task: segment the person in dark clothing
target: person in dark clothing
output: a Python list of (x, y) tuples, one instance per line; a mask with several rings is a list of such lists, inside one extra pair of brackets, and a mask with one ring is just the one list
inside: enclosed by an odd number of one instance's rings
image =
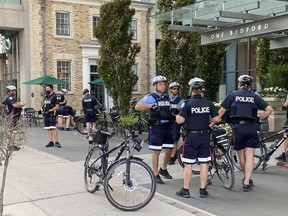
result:
[[(56, 114), (59, 107), (59, 102), (57, 99), (56, 95), (53, 90), (53, 86), (51, 85), (47, 85), (46, 88), (46, 93), (42, 107), (44, 116), (44, 129), (48, 130), (48, 135), (49, 143), (45, 146), (48, 147), (52, 147), (61, 148), (61, 146), (59, 142), (58, 141), (58, 135), (56, 127)], [(55, 146), (54, 144), (55, 141)]]
[[(254, 157), (255, 149), (259, 147), (259, 138), (257, 133), (258, 125), (259, 127), (258, 121), (266, 118), (273, 112), (273, 108), (259, 96), (250, 90), (253, 80), (252, 76), (246, 75), (241, 75), (238, 79), (238, 90), (230, 92), (221, 104), (221, 108), (219, 110), (219, 117), (221, 118), (228, 109), (229, 113), (229, 117), (231, 122), (233, 126), (233, 141), (234, 149), (237, 151), (240, 162), (241, 167), (244, 173), (244, 179), (242, 180), (244, 192), (248, 192), (253, 188), (254, 184), (251, 177), (253, 171), (254, 163)], [(257, 113), (259, 109), (264, 111), (257, 118)]]
[(61, 89), (61, 94), (57, 95), (57, 99), (59, 102), (59, 109), (57, 111), (58, 117), (58, 121), (57, 119), (58, 124), (57, 125), (59, 130), (64, 130), (63, 124), (63, 120), (64, 112), (65, 112), (64, 107), (67, 103), (67, 100), (65, 98), (65, 94), (67, 94), (67, 89)]

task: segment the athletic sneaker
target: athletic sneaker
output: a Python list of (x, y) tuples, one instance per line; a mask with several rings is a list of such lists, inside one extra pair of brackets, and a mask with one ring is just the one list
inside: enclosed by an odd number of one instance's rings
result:
[(249, 183), (249, 185), (247, 185), (243, 184), (243, 190), (242, 188), (243, 192), (249, 192), (252, 188)]
[(168, 179), (172, 179), (172, 177), (169, 173), (167, 169), (165, 170), (164, 171), (161, 167), (159, 170), (159, 174), (165, 178)]
[(176, 158), (177, 157), (171, 157), (169, 163), (169, 165), (171, 165), (175, 164)]
[[(252, 187), (254, 187), (254, 183), (252, 179), (249, 180), (249, 185)], [(242, 180), (242, 185), (244, 185), (245, 176)]]
[(61, 148), (61, 146), (59, 142), (55, 142), (55, 147), (57, 148)]
[(206, 198), (208, 195), (209, 194), (206, 189), (199, 188), (201, 189), (199, 189), (200, 197), (201, 198)]
[(274, 159), (280, 160), (286, 162), (286, 157), (285, 152), (281, 152), (283, 153)]
[(54, 143), (51, 141), (45, 146), (48, 147), (54, 147)]
[(159, 174), (155, 176), (156, 180), (157, 183), (160, 184), (164, 184), (164, 182), (161, 178)]
[(182, 188), (180, 190), (176, 192), (176, 196), (177, 195), (181, 197), (188, 198), (190, 198), (190, 193), (188, 189)]

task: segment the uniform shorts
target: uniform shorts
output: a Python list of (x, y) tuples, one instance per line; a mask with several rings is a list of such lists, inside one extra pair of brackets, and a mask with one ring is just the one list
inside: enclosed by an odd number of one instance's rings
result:
[(260, 144), (259, 139), (257, 132), (258, 124), (253, 122), (248, 122), (250, 123), (240, 124), (235, 124), (233, 130), (233, 136), (232, 138), (235, 150), (241, 150), (247, 147), (252, 148), (259, 148)]
[(178, 123), (173, 123), (172, 126), (172, 131), (174, 142), (177, 141), (179, 141), (180, 137), (180, 133), (181, 125), (177, 124)]
[(44, 129), (56, 129), (56, 116), (53, 115), (55, 114), (47, 114), (49, 115), (45, 115), (44, 118)]
[(210, 150), (210, 135), (209, 133), (201, 134), (195, 134), (189, 133), (186, 138), (183, 145), (182, 154), (183, 155), (182, 159), (183, 163), (188, 164), (194, 164), (198, 161), (200, 163), (207, 163), (211, 161)]
[(171, 125), (162, 126), (160, 125), (153, 125), (150, 127), (149, 134), (149, 149), (152, 150), (156, 150), (160, 151), (164, 148), (173, 149), (174, 147), (174, 142), (172, 133), (172, 129)]
[(57, 110), (58, 116), (66, 116), (66, 112), (64, 108), (64, 106), (61, 107)]
[(85, 116), (85, 122), (95, 123), (97, 119), (96, 116), (96, 111), (86, 111)]

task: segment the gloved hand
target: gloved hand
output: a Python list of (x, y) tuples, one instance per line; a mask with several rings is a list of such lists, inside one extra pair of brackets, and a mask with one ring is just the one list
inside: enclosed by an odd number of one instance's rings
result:
[(51, 113), (48, 109), (48, 111), (44, 111), (44, 115), (49, 115)]
[(151, 108), (151, 110), (158, 111), (160, 110), (160, 107), (155, 104), (153, 104)]

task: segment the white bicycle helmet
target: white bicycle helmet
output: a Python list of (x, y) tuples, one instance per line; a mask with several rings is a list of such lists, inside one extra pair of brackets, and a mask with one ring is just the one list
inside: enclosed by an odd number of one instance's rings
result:
[(176, 82), (172, 82), (169, 86), (170, 89), (176, 87), (180, 88), (182, 86), (180, 84)]
[(241, 75), (240, 77), (239, 75), (238, 82), (239, 82), (244, 85), (249, 85), (247, 86), (252, 85), (253, 79), (251, 76), (247, 75)]
[(161, 75), (159, 76), (157, 76), (153, 78), (153, 86), (158, 83), (161, 82), (167, 82), (167, 81), (166, 77), (165, 77)]
[(11, 91), (15, 91), (17, 88), (13, 85), (8, 85), (10, 86), (6, 86), (7, 90)]
[(203, 79), (196, 77), (192, 79), (191, 79), (188, 84), (193, 88), (191, 89), (198, 89), (200, 90), (205, 87), (204, 86), (205, 81)]

